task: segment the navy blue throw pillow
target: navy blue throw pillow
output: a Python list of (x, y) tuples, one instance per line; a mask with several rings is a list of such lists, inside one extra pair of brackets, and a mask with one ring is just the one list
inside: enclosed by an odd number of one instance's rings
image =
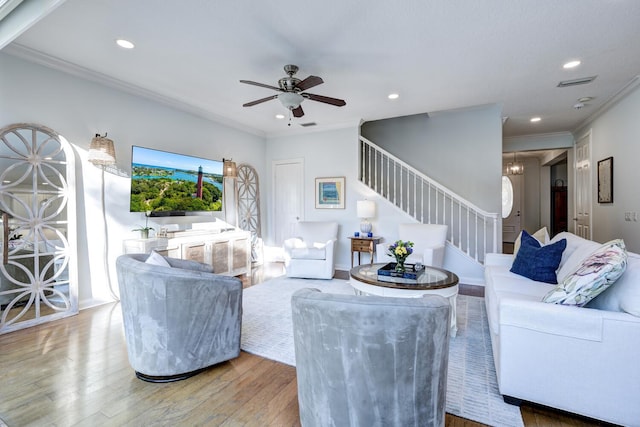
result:
[(533, 280), (553, 284), (557, 284), (557, 280), (556, 271), (562, 258), (562, 254), (567, 244), (566, 239), (562, 239), (555, 243), (543, 246), (533, 237), (523, 230), (521, 240), (521, 246), (511, 267), (510, 271)]

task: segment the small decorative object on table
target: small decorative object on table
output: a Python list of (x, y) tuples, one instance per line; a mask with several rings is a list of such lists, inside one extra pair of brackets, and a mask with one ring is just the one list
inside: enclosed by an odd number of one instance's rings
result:
[(147, 239), (149, 236), (149, 231), (154, 229), (153, 227), (149, 227), (148, 224), (148, 219), (151, 214), (151, 211), (146, 211), (145, 214), (145, 226), (134, 229), (131, 231), (140, 231), (142, 240), (143, 239)]
[(408, 256), (412, 254), (413, 250), (414, 243), (409, 241), (405, 242), (401, 240), (397, 240), (395, 243), (391, 244), (388, 248), (388, 254), (395, 258), (396, 262), (395, 271), (402, 273), (405, 271), (405, 262)]
[(400, 272), (396, 270), (396, 263), (389, 263), (377, 270), (377, 280), (383, 282), (410, 284), (417, 284), (420, 277), (425, 271), (423, 266), (416, 264), (404, 264), (404, 271)]

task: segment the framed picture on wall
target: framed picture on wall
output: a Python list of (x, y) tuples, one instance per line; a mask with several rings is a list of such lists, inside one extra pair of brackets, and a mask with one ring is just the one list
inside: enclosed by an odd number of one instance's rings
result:
[(602, 160), (598, 161), (598, 175), (598, 203), (613, 203), (613, 157), (609, 157)]
[(345, 209), (345, 177), (329, 177), (325, 178), (315, 178), (315, 209)]

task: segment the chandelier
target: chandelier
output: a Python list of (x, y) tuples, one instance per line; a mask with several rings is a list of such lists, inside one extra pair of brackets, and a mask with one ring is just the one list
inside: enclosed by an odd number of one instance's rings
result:
[(514, 158), (512, 162), (508, 162), (506, 167), (506, 171), (507, 175), (522, 175), (524, 172), (524, 166), (523, 162), (518, 162), (517, 159), (517, 155), (518, 154), (514, 153)]

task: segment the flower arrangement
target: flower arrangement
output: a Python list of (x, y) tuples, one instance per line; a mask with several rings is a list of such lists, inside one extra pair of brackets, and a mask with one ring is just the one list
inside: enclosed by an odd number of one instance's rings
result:
[(398, 240), (392, 244), (388, 248), (388, 255), (394, 257), (396, 261), (396, 265), (395, 270), (399, 272), (404, 272), (405, 268), (404, 264), (408, 256), (413, 253), (413, 249), (414, 243), (409, 241), (405, 242), (401, 240)]

